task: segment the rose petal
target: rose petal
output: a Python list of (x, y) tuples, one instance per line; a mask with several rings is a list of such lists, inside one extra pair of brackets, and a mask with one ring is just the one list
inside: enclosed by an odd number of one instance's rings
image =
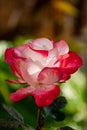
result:
[(46, 67), (39, 73), (38, 78), (38, 82), (46, 84), (52, 84), (58, 81), (60, 73), (59, 72), (58, 68), (50, 68)]
[(66, 68), (56, 68), (58, 67), (54, 68), (46, 68), (48, 67), (45, 68), (39, 73), (38, 78), (38, 82), (45, 84), (52, 84), (57, 82), (62, 83), (60, 82), (64, 82), (70, 78), (70, 74), (68, 73), (68, 69)]
[(15, 102), (19, 101), (23, 99), (32, 94), (32, 91), (34, 91), (32, 87), (28, 87), (24, 88), (21, 88), (15, 92), (10, 95), (10, 99)]
[(25, 60), (27, 61), (21, 61), (20, 64), (20, 70), (24, 80), (30, 85), (33, 86), (37, 83), (37, 77), (39, 73), (41, 70), (40, 65), (39, 67), (38, 63), (34, 62), (30, 59)]
[(57, 97), (59, 95), (60, 91), (60, 90), (59, 86), (51, 86), (53, 85), (49, 86), (50, 85), (39, 88), (35, 91), (34, 92), (32, 95), (34, 96), (36, 104), (38, 105), (36, 106), (42, 107), (50, 105)]
[(50, 105), (55, 99), (59, 94), (60, 92), (60, 88), (57, 86), (45, 86), (43, 87), (42, 87), (35, 89), (32, 87), (30, 87), (22, 88), (18, 90), (10, 95), (10, 99), (15, 102), (19, 101), (25, 98), (30, 95), (33, 95), (35, 99), (35, 101), (37, 105), (37, 106), (42, 107)]
[(25, 58), (27, 57), (23, 57), (22, 53), (25, 49), (29, 47), (29, 43), (25, 44), (24, 44), (21, 46), (13, 47), (13, 56), (16, 58)]
[(22, 52), (23, 57), (30, 58), (34, 61), (36, 62), (37, 60), (41, 65), (45, 65), (46, 60), (46, 56), (45, 58), (42, 54), (36, 52), (36, 51), (33, 50), (28, 47)]
[(44, 56), (48, 56), (48, 51), (52, 49), (53, 47), (53, 43), (49, 40), (46, 38), (41, 38), (37, 39), (31, 42), (29, 45), (32, 50), (37, 52), (38, 53), (39, 53)]
[(25, 48), (27, 46), (24, 45), (22, 46), (10, 48), (7, 48), (5, 52), (5, 61), (10, 64), (12, 63), (14, 59), (21, 58), (25, 59), (26, 58), (22, 57), (22, 52)]
[(51, 50), (53, 47), (53, 45), (51, 41), (46, 38), (41, 38), (37, 39), (31, 42), (30, 44), (31, 48), (35, 49), (36, 50)]
[(53, 48), (53, 49), (49, 51), (48, 56), (45, 62), (46, 66), (51, 67), (53, 67), (55, 62), (59, 59), (58, 54), (58, 53), (57, 49)]
[(59, 78), (58, 82), (60, 83), (64, 82), (70, 78), (71, 76), (69, 72), (68, 74), (68, 69), (66, 68), (59, 68), (59, 74), (58, 72)]
[(70, 52), (68, 53), (68, 57), (65, 55), (61, 58), (60, 63), (60, 67), (65, 68), (67, 68), (67, 72), (69, 73), (73, 73), (77, 71), (77, 70), (82, 64), (82, 59), (74, 52)]
[(13, 50), (13, 48), (8, 48), (7, 50), (6, 48), (5, 55), (5, 61), (10, 64), (12, 63), (13, 58), (12, 54)]
[[(13, 53), (15, 48), (8, 48), (7, 50), (6, 48), (5, 55), (5, 59), (7, 63), (9, 63), (14, 74), (20, 78), (22, 81), (23, 79), (23, 78), (20, 72), (20, 70), (19, 63), (20, 65), (19, 60), (16, 59), (13, 54), (15, 53)], [(22, 58), (22, 60), (23, 60), (23, 59)]]
[(55, 46), (53, 47), (57, 48), (58, 52), (58, 55), (63, 55), (68, 53), (69, 52), (69, 48), (67, 44), (64, 40), (61, 40), (53, 45)]

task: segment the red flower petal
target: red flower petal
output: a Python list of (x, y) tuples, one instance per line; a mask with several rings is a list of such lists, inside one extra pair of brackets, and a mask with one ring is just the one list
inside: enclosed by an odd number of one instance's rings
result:
[(57, 86), (48, 86), (50, 85), (42, 87), (36, 89), (36, 90), (32, 87), (30, 87), (22, 88), (18, 90), (10, 95), (10, 99), (15, 102), (19, 101), (25, 98), (30, 95), (33, 95), (35, 99), (35, 101), (37, 105), (37, 106), (42, 107), (50, 105), (55, 99), (59, 94), (60, 92), (60, 88)]
[(41, 70), (39, 65), (34, 62), (30, 59), (25, 60), (27, 61), (21, 61), (20, 64), (20, 69), (22, 76), (23, 74), (23, 79), (30, 85), (34, 87), (35, 86), (37, 82), (37, 78), (38, 74)]
[(39, 38), (35, 40), (34, 39), (31, 43), (30, 41), (30, 45), (33, 49), (38, 50), (51, 50), (53, 48), (53, 44), (49, 39), (45, 38)]
[(14, 51), (17, 49), (14, 49), (18, 47), (13, 47), (15, 48), (10, 48), (6, 49), (5, 54), (5, 59), (7, 63), (9, 63), (12, 70), (14, 74), (20, 78), (22, 81), (23, 79), (23, 78), (20, 71), (20, 60), (25, 60), (25, 58), (21, 57), (19, 53), (17, 54), (16, 52), (18, 51)]
[[(33, 95), (35, 99), (35, 103), (36, 101), (37, 106), (42, 107), (48, 106), (49, 105), (56, 99), (60, 92), (60, 88), (57, 86), (50, 86), (50, 89), (46, 89), (47, 87), (46, 85), (46, 88), (43, 88), (43, 87), (36, 90), (33, 94)], [(49, 85), (48, 86), (49, 88)]]
[(47, 57), (48, 55), (48, 51), (52, 49), (53, 47), (53, 43), (49, 40), (46, 38), (40, 38), (38, 39), (37, 39), (33, 41), (29, 44), (30, 49), (32, 49), (32, 50), (37, 52), (38, 53), (39, 53), (44, 56)]
[[(16, 58), (24, 59), (26, 58), (22, 57), (21, 51), (18, 50), (18, 48), (22, 48), (24, 47), (12, 47), (14, 48), (10, 48), (6, 49), (5, 54), (5, 61), (10, 64), (12, 64), (14, 60), (18, 59)], [(20, 50), (21, 50), (22, 49), (20, 49)]]
[(70, 78), (72, 76), (67, 72), (70, 71), (66, 68), (59, 68), (59, 81), (57, 82), (61, 83), (64, 82)]
[(55, 46), (53, 47), (57, 48), (58, 52), (59, 55), (63, 55), (68, 53), (69, 52), (69, 48), (67, 43), (63, 40), (61, 40), (53, 45)]
[(46, 50), (36, 50), (34, 49), (30, 46), (29, 48), (35, 52), (40, 54), (45, 57), (49, 56), (48, 55), (48, 51)]
[[(69, 53), (63, 56), (60, 61), (60, 67), (63, 68), (67, 68), (67, 72), (69, 73), (73, 73), (77, 71), (77, 70), (82, 64), (82, 59), (74, 52), (69, 52)], [(67, 55), (69, 56), (66, 56)]]
[(8, 48), (7, 50), (6, 48), (5, 55), (5, 61), (10, 64), (12, 63), (13, 58), (12, 54), (13, 50), (13, 48)]
[(56, 68), (51, 68), (45, 67), (40, 73), (38, 77), (38, 82), (46, 84), (52, 84), (58, 81), (60, 75), (59, 70), (56, 66)]
[(23, 99), (32, 94), (33, 88), (29, 87), (25, 87), (27, 88), (21, 88), (15, 92), (10, 95), (10, 99), (15, 102), (19, 101)]
[(40, 73), (38, 77), (38, 82), (45, 84), (52, 84), (56, 82), (64, 82), (70, 78), (70, 74), (67, 72), (70, 71), (66, 68), (57, 68), (59, 67), (51, 68), (47, 68), (47, 67), (43, 69)]

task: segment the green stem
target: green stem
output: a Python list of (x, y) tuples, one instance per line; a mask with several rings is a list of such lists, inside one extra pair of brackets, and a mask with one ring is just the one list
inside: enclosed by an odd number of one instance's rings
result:
[(42, 107), (39, 107), (38, 110), (37, 119), (37, 123), (36, 130), (42, 130), (43, 125), (42, 120)]

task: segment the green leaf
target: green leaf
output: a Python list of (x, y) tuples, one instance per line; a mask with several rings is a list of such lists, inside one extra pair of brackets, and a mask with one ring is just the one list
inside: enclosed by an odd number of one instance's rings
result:
[(3, 107), (9, 114), (10, 115), (15, 119), (20, 122), (24, 122), (23, 116), (13, 107), (9, 105), (5, 104), (3, 104)]
[(54, 103), (49, 106), (44, 108), (44, 112), (43, 112), (45, 116), (49, 116), (56, 120), (57, 121), (63, 121), (65, 118), (65, 114), (60, 110), (63, 108), (64, 108), (67, 102), (65, 98), (62, 96), (60, 97), (58, 97), (54, 102)]
[(66, 106), (67, 102), (66, 98), (63, 96), (58, 97), (54, 102), (53, 105), (58, 109), (64, 108)]
[(60, 111), (57, 111), (50, 116), (57, 121), (63, 121), (65, 118), (65, 114), (64, 113)]
[(21, 126), (23, 130), (36, 130), (33, 128), (31, 127), (33, 126), (27, 125), (22, 124)]
[(44, 130), (58, 130), (58, 129), (54, 127), (51, 127), (43, 129)]
[(71, 127), (66, 126), (64, 127), (59, 128), (53, 127), (46, 128), (43, 130), (76, 130), (71, 128)]
[(19, 127), (20, 126), (20, 122), (16, 121), (13, 121), (9, 119), (0, 119), (0, 130), (6, 130), (4, 129), (9, 130), (14, 130), (14, 129)]
[(59, 128), (59, 130), (76, 130), (70, 127), (66, 126), (64, 127)]

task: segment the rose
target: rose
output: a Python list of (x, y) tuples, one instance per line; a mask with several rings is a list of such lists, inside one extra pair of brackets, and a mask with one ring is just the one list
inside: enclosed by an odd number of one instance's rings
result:
[(72, 73), (76, 72), (81, 65), (82, 65), (82, 61), (80, 57), (74, 52), (69, 52), (69, 48), (66, 42), (62, 40), (58, 42), (54, 43), (54, 41), (49, 40), (45, 38), (41, 38), (29, 42), (29, 43), (16, 47), (8, 48), (5, 52), (5, 59), (8, 64), (10, 64), (11, 68), (13, 72), (18, 78), (18, 80), (7, 80), (13, 83), (27, 83), (28, 85), (29, 86), (25, 88), (21, 88), (15, 92), (10, 95), (10, 99), (14, 101), (18, 101), (30, 95), (34, 96), (36, 103), (39, 107), (47, 106), (50, 105), (59, 94), (60, 93), (60, 89), (58, 85), (58, 83), (60, 83), (64, 82), (69, 79)]

